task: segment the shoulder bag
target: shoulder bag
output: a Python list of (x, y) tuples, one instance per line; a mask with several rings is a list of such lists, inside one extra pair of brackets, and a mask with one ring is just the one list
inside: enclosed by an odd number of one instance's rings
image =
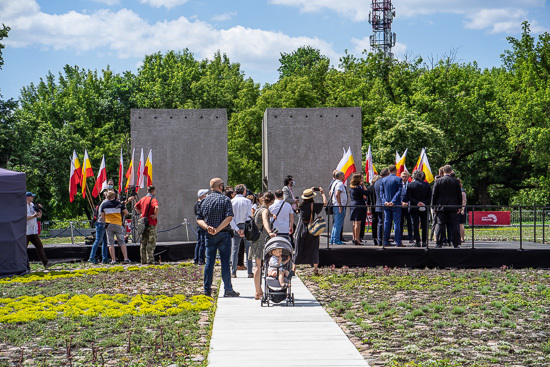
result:
[(311, 206), (311, 211), (310, 222), (307, 227), (309, 233), (314, 236), (318, 236), (322, 233), (323, 233), (326, 227), (326, 223), (325, 219), (319, 216), (317, 216), (314, 221), (313, 219), (313, 202)]
[(330, 190), (331, 192), (330, 200), (325, 209), (326, 214), (329, 215), (333, 215), (334, 210), (332, 200), (334, 195), (334, 191), (333, 191), (336, 185), (337, 181), (335, 181), (332, 186)]
[(153, 198), (151, 195), (151, 198), (148, 204), (147, 208), (144, 212), (146, 215), (138, 219), (136, 230), (139, 235), (142, 235), (148, 227), (148, 221), (150, 204), (151, 204)]
[(260, 236), (260, 231), (258, 227), (255, 222), (256, 215), (258, 214), (257, 212), (262, 212), (262, 210), (258, 209), (253, 217), (245, 221), (244, 234), (245, 238), (250, 241), (254, 242), (258, 240)]

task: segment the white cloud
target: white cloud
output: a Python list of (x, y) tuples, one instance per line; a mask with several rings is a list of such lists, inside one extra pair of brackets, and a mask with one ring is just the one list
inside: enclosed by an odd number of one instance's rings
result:
[(318, 49), (336, 64), (340, 55), (334, 52), (331, 44), (317, 38), (305, 37), (292, 37), (280, 32), (275, 32), (236, 26), (226, 29), (217, 29), (205, 22), (198, 20), (192, 21), (183, 16), (171, 21), (163, 21), (151, 24), (131, 10), (122, 9), (115, 12), (107, 9), (84, 14), (73, 11), (57, 15), (43, 13), (33, 0), (19, 0), (28, 6), (12, 6), (0, 1), (0, 14), (10, 14), (3, 20), (13, 28), (5, 42), (8, 47), (24, 47), (37, 46), (43, 48), (64, 49), (78, 52), (96, 50), (98, 54), (110, 54), (122, 59), (132, 57), (141, 58), (145, 55), (160, 51), (189, 49), (198, 58), (210, 58), (219, 50), (241, 64), (244, 69), (252, 69), (262, 71), (271, 71), (277, 68), (281, 52), (291, 52), (304, 45), (308, 45)]
[(104, 4), (108, 6), (120, 5), (120, 0), (91, 0), (91, 1)]
[(497, 33), (516, 33), (521, 30), (521, 22), (527, 18), (527, 12), (520, 9), (482, 9), (474, 14), (468, 15), (464, 26), (469, 29), (475, 29), (479, 30), (488, 29), (490, 33), (494, 34)]
[[(476, 29), (489, 29), (489, 33), (515, 33), (521, 29), (520, 25), (522, 21), (527, 19), (528, 9), (535, 10), (545, 5), (545, 0), (443, 0), (393, 0), (397, 18), (408, 18), (423, 15), (428, 15), (440, 13), (450, 13), (464, 16), (467, 20), (466, 27)], [(371, 2), (362, 0), (269, 0), (272, 4), (298, 7), (303, 12), (308, 13), (319, 12), (326, 9), (336, 12), (345, 17), (357, 22), (367, 21), (371, 10)], [(497, 24), (491, 24), (482, 20), (483, 16), (482, 12), (493, 13), (492, 15), (500, 14)], [(477, 28), (483, 25), (483, 28)]]
[(169, 9), (173, 7), (185, 4), (188, 0), (138, 0), (141, 2), (139, 3), (147, 4), (153, 7), (159, 8), (161, 7), (165, 7)]
[(236, 11), (233, 12), (229, 12), (222, 14), (216, 15), (212, 17), (212, 20), (217, 21), (226, 21), (231, 19), (238, 14), (237, 13)]

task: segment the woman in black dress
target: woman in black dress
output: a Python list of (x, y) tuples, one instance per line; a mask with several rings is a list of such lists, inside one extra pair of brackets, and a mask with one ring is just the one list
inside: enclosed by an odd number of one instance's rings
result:
[[(312, 187), (311, 189), (306, 189), (301, 197), (302, 201), (299, 206), (300, 212), (300, 220), (295, 234), (295, 238), (297, 250), (297, 255), (295, 259), (295, 264), (313, 264), (315, 274), (318, 275), (319, 251), (319, 236), (313, 236), (308, 231), (308, 224), (322, 211), (323, 207), (327, 205), (327, 200), (323, 188), (319, 187), (319, 188)], [(323, 198), (323, 202), (314, 202), (314, 198), (317, 194), (313, 191), (319, 191)]]
[(365, 196), (368, 195), (366, 187), (364, 186), (363, 177), (361, 174), (353, 174), (350, 184), (350, 205), (356, 207), (352, 207), (350, 213), (350, 220), (353, 221), (353, 245), (361, 245), (360, 238), (361, 226), (365, 225), (367, 210), (365, 202)]

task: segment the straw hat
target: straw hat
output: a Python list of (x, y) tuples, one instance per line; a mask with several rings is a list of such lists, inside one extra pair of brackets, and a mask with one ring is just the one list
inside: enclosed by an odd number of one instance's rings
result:
[(303, 195), (300, 197), (305, 200), (309, 199), (313, 199), (316, 195), (316, 193), (311, 189), (307, 189), (303, 191)]

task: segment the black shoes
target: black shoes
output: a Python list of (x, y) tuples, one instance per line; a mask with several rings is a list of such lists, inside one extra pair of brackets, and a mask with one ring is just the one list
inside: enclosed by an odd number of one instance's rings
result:
[(207, 291), (204, 291), (203, 295), (208, 296), (206, 297), (211, 297), (212, 295), (212, 293)]
[(233, 290), (229, 291), (225, 291), (224, 296), (225, 297), (239, 297), (240, 295), (240, 293)]

